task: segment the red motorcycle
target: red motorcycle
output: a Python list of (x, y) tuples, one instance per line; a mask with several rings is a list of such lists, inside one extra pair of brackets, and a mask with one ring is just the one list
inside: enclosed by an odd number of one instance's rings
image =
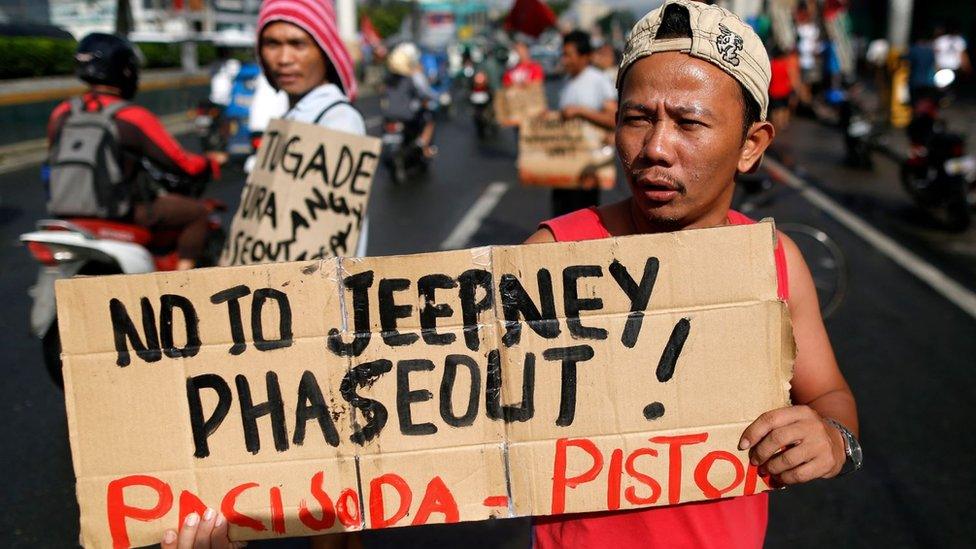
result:
[[(30, 315), (31, 334), (41, 340), (45, 364), (52, 379), (58, 386), (63, 388), (60, 354), (61, 346), (57, 323), (54, 286), (56, 280), (79, 275), (91, 276), (144, 273), (175, 270), (179, 259), (175, 249), (179, 231), (171, 230), (152, 232), (141, 226), (97, 218), (62, 218), (39, 220), (35, 231), (23, 234), (19, 237), (39, 266), (38, 280), (29, 290), (32, 300)], [(226, 210), (226, 205), (217, 200), (207, 199), (205, 203), (210, 211), (209, 232), (204, 257), (199, 266), (212, 266), (217, 264), (226, 236), (218, 212)], [(196, 195), (204, 190), (201, 184), (187, 190)]]

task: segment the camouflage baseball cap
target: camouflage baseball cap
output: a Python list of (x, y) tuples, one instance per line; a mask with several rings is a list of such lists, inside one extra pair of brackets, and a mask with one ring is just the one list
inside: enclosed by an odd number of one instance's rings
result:
[[(768, 91), (771, 75), (769, 58), (761, 40), (752, 29), (736, 15), (723, 8), (689, 0), (667, 0), (661, 7), (652, 11), (635, 24), (627, 42), (617, 79), (617, 86), (619, 90), (628, 68), (635, 62), (642, 58), (658, 52), (679, 51), (712, 63), (736, 79), (756, 100), (760, 108), (761, 119), (765, 121), (769, 102)], [(666, 10), (672, 6), (683, 8), (688, 12), (691, 34), (691, 38), (656, 38)]]

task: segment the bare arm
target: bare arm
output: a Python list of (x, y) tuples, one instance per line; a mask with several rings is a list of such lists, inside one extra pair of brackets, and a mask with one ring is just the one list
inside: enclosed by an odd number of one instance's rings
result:
[(822, 415), (835, 419), (857, 434), (858, 430), (858, 419), (853, 395), (839, 368), (820, 313), (818, 298), (809, 269), (794, 242), (787, 237), (780, 235), (784, 242), (789, 270), (791, 296), (789, 306), (793, 324), (794, 337), (798, 348), (791, 391), (794, 403), (809, 405)]
[(844, 440), (837, 430), (825, 422), (823, 418), (833, 418), (856, 434), (859, 430), (854, 397), (839, 369), (820, 314), (817, 296), (810, 273), (795, 243), (784, 235), (780, 234), (786, 252), (790, 289), (789, 307), (797, 349), (791, 393), (794, 406), (769, 411), (762, 415), (745, 430), (740, 447), (750, 449), (751, 462), (763, 468), (783, 484), (794, 484), (838, 475), (846, 459)]
[(527, 239), (522, 243), (528, 244), (554, 242), (556, 241), (554, 236), (550, 230), (546, 228), (540, 228)]
[(606, 129), (611, 130), (615, 129), (616, 121), (617, 101), (613, 100), (609, 100), (603, 103), (602, 109), (598, 110), (580, 106), (572, 106), (562, 109), (562, 116), (567, 119), (576, 118), (581, 118)]

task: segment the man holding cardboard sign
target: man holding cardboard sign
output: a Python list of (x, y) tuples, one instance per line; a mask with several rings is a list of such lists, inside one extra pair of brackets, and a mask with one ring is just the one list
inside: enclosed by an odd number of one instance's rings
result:
[[(834, 362), (803, 261), (791, 242), (775, 245), (771, 223), (704, 229), (745, 221), (727, 209), (732, 173), (753, 167), (773, 135), (763, 118), (766, 88), (750, 80), (739, 93), (734, 70), (715, 67), (715, 51), (695, 50), (709, 62), (678, 52), (648, 54), (660, 34), (638, 30), (622, 72), (624, 109), (617, 147), (637, 196), (628, 202), (551, 221), (532, 240), (586, 240), (534, 246), (507, 246), (384, 258), (342, 259), (66, 281), (58, 286), (59, 317), (62, 321), (68, 421), (85, 545), (124, 547), (157, 539), (163, 528), (182, 523), (205, 543), (228, 524), (235, 540), (532, 515), (552, 515), (666, 505), (668, 510), (540, 521), (536, 534), (541, 546), (661, 545), (754, 546), (762, 543), (766, 505), (761, 477), (789, 484), (838, 474), (848, 445), (856, 458), (853, 434), (826, 421), (825, 417), (856, 429), (853, 399)], [(721, 10), (722, 41), (734, 47), (745, 27)], [(672, 1), (699, 27), (705, 5)], [(800, 406), (787, 407), (794, 334), (799, 345), (791, 395)], [(677, 18), (672, 33), (693, 27)], [(697, 113), (706, 125), (682, 123)], [(754, 99), (754, 117), (742, 106)], [(680, 503), (717, 499), (693, 507)]]
[(339, 255), (365, 255), (368, 232), (368, 219), (365, 213), (379, 146), (378, 140), (366, 137), (363, 118), (350, 102), (356, 92), (356, 83), (349, 54), (335, 33), (335, 18), (331, 4), (322, 0), (268, 0), (262, 4), (258, 24), (258, 46), (261, 63), (273, 87), (287, 92), (290, 107), (282, 120), (274, 121), (269, 125), (256, 158), (257, 162), (244, 189), (221, 260), (223, 266), (306, 259)]
[[(599, 128), (613, 129), (617, 106), (616, 93), (611, 84), (600, 71), (591, 65), (592, 46), (590, 34), (577, 30), (564, 35), (562, 61), (569, 78), (561, 91), (559, 101), (560, 116), (565, 120), (594, 125)], [(552, 193), (552, 208), (555, 217), (581, 208), (598, 205), (600, 193), (599, 183), (589, 174), (584, 174), (583, 179), (577, 183), (577, 188), (555, 188)], [(590, 145), (598, 148), (602, 148), (602, 142)]]
[[(738, 17), (721, 8), (687, 0), (670, 0), (638, 22), (631, 33), (618, 76), (620, 106), (616, 121), (616, 144), (633, 196), (621, 203), (578, 211), (546, 222), (527, 242), (567, 241), (751, 223), (746, 217), (730, 209), (735, 173), (755, 170), (775, 131), (765, 119), (768, 103), (769, 61), (760, 39)], [(779, 484), (787, 485), (836, 476), (846, 467), (855, 469), (861, 466), (860, 448), (856, 440), (857, 416), (853, 395), (839, 370), (821, 318), (809, 270), (795, 244), (780, 233), (776, 254), (780, 297), (788, 302), (797, 349), (791, 393), (794, 406), (774, 409), (761, 414), (742, 434), (738, 448), (750, 450), (751, 462)], [(585, 546), (652, 547), (762, 547), (767, 519), (767, 496), (762, 494), (701, 504), (652, 509), (626, 514), (611, 513), (576, 517), (554, 517), (538, 520), (535, 527), (537, 547)]]
[(532, 59), (528, 43), (528, 37), (520, 34), (516, 36), (511, 55), (515, 57), (516, 63), (505, 71), (502, 80), (502, 88), (497, 91), (494, 104), (496, 117), (503, 126), (518, 126), (523, 122), (547, 110), (547, 106), (544, 88), (544, 72), (541, 65)]
[[(365, 123), (359, 111), (350, 104), (358, 95), (353, 61), (338, 33), (334, 8), (329, 0), (265, 0), (261, 5), (257, 27), (258, 57), (267, 80), (275, 90), (287, 92), (289, 109), (284, 119), (270, 122), (258, 162), (247, 183), (221, 259), (221, 265), (236, 265), (344, 254), (365, 255), (368, 236), (368, 219), (365, 215), (372, 172), (378, 152), (378, 143), (365, 137)], [(202, 515), (192, 514), (179, 534), (169, 531), (163, 541), (164, 547), (187, 547), (212, 538), (218, 547), (227, 545), (227, 522), (223, 515), (208, 508)], [(308, 185), (299, 190), (292, 182), (310, 175)], [(318, 175), (327, 191), (319, 191), (314, 180)], [(292, 183), (274, 188), (275, 179)], [(304, 127), (301, 123), (317, 125), (328, 130)], [(304, 167), (295, 158), (308, 158)], [(289, 170), (285, 157), (293, 159)]]

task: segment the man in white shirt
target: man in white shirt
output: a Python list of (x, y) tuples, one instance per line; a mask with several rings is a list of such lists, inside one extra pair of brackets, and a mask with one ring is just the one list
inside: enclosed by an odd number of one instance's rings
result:
[[(559, 98), (559, 110), (564, 119), (580, 118), (611, 131), (616, 125), (617, 95), (615, 87), (604, 73), (591, 65), (591, 58), (593, 51), (590, 34), (576, 29), (563, 37), (563, 63), (567, 78)], [(553, 216), (559, 216), (576, 210), (599, 205), (600, 189), (594, 186), (590, 188), (570, 189), (554, 189), (552, 193), (552, 202)]]

